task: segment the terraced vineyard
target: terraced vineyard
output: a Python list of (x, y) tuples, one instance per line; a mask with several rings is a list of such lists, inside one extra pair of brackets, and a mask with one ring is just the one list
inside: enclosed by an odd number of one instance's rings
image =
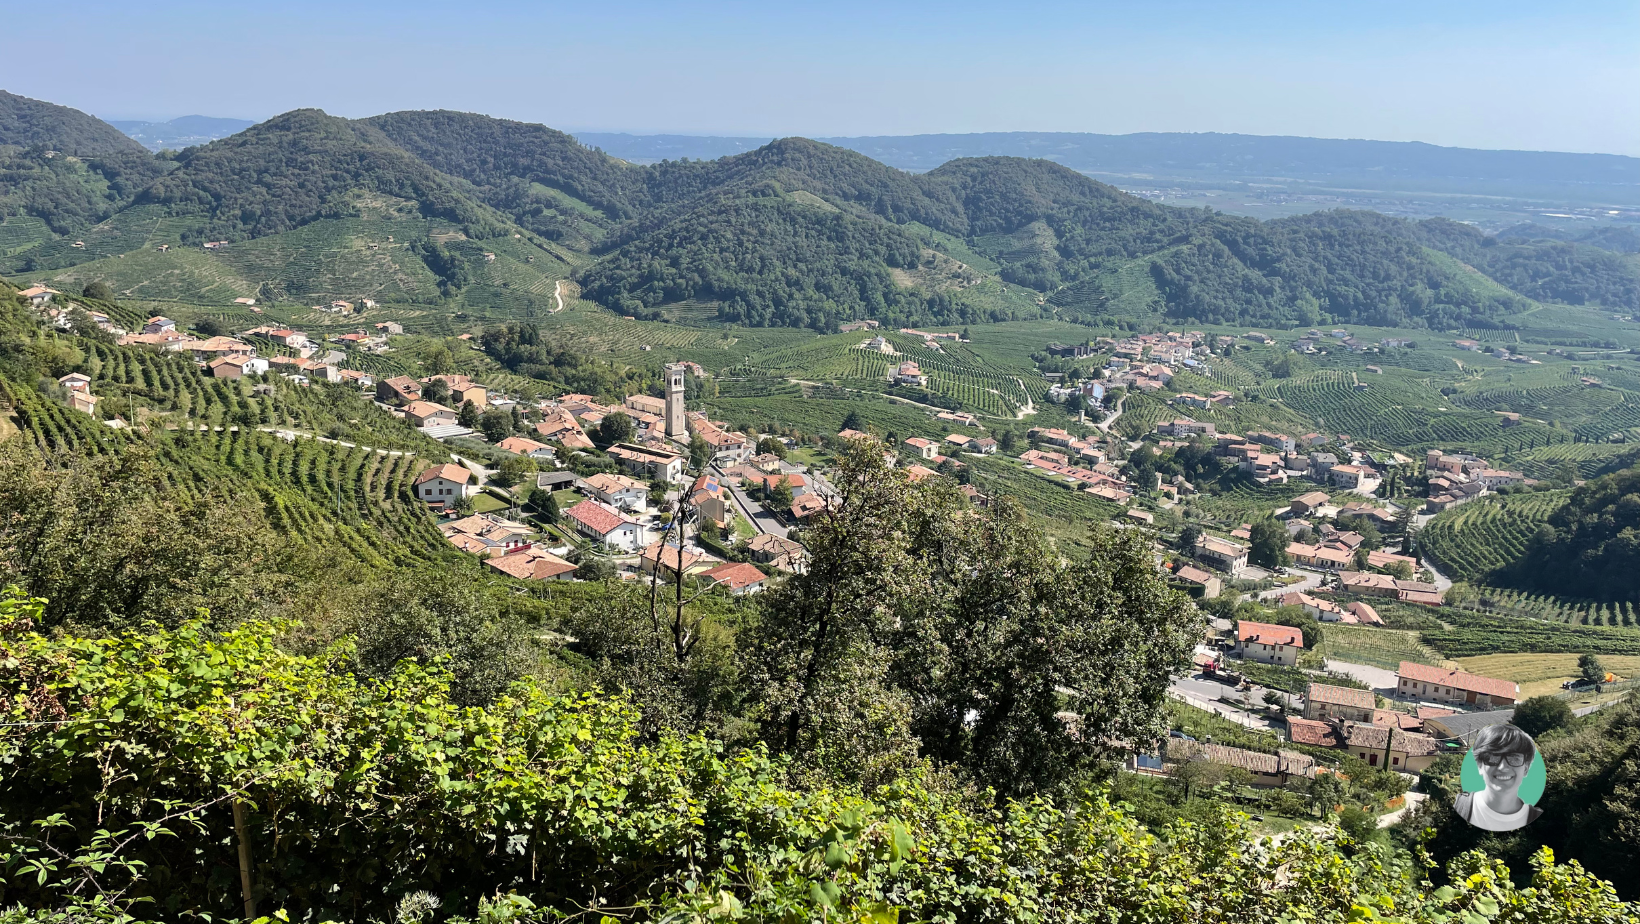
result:
[(1421, 640), (1418, 632), (1327, 624), (1321, 628), (1322, 636), (1319, 652), (1326, 658), (1365, 664), (1394, 670), (1402, 660), (1438, 666), (1442, 654)]
[(1450, 658), (1462, 658), (1506, 652), (1515, 653), (1541, 652), (1554, 653), (1571, 652), (1636, 656), (1640, 654), (1640, 633), (1631, 628), (1587, 626), (1556, 621), (1512, 618), (1454, 609), (1441, 611), (1442, 628), (1424, 630), (1421, 634), (1424, 642)]
[(1505, 429), (1501, 416), (1485, 412), (1456, 410), (1436, 391), (1400, 377), (1370, 376), (1364, 389), (1355, 388), (1357, 377), (1352, 373), (1323, 371), (1279, 382), (1274, 388), (1275, 394), (1292, 409), (1315, 419), (1325, 429), (1387, 446), (1413, 448), (1430, 446), (1483, 448), (1540, 445), (1571, 441), (1571, 433), (1531, 423)]
[(1505, 589), (1487, 587), (1481, 588), (1477, 599), (1464, 605), (1482, 612), (1581, 626), (1604, 626), (1630, 628), (1640, 626), (1633, 604), (1613, 604), (1582, 601)]
[(1533, 479), (1545, 479), (1554, 476), (1565, 462), (1571, 461), (1577, 468), (1579, 476), (1585, 478), (1594, 477), (1599, 468), (1615, 457), (1636, 448), (1635, 444), (1589, 443), (1561, 443), (1529, 450), (1506, 457), (1508, 463)]
[(1483, 582), (1491, 575), (1519, 558), (1538, 529), (1568, 498), (1568, 491), (1537, 492), (1487, 496), (1441, 512), (1418, 533), (1418, 545), (1421, 552), (1429, 557), (1444, 574), (1456, 581)]
[(185, 411), (183, 428), (150, 427), (147, 433), (111, 428), (87, 414), (72, 411), (31, 388), (0, 382), (22, 432), (50, 456), (66, 453), (93, 455), (129, 449), (139, 442), (159, 457), (171, 493), (181, 496), (249, 490), (260, 500), (271, 524), (291, 540), (310, 545), (326, 556), (344, 555), (368, 566), (407, 565), (453, 554), (411, 489), (414, 475), (429, 462), (448, 458), (440, 446), (392, 421), (353, 420), (327, 429), (344, 437), (410, 444), (432, 451), (386, 453), (309, 438), (287, 440), (255, 428), (259, 422), (331, 419), (368, 407), (341, 389), (286, 389), (267, 396), (251, 396), (239, 381), (175, 377), (185, 364), (166, 357), (113, 348), (99, 353), (94, 388), (115, 400), (139, 398), (144, 407), (168, 405)]

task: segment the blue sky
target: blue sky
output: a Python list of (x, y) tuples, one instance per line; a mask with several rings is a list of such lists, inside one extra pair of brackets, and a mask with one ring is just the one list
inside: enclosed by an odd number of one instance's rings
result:
[(11, 55), (0, 61), (0, 88), (80, 108), (106, 118), (165, 118), (192, 113), (260, 119), (292, 108), (317, 107), (351, 118), (400, 109), (453, 108), (543, 123), (570, 130), (814, 136), (989, 131), (1213, 131), (1426, 141), (1442, 145), (1640, 154), (1640, 2), (1568, 2), (1183, 2), (973, 3), (969, 2), (687, 3), (432, 3), (419, 0), (303, 2), (117, 4), (83, 0), (70, 4), (11, 4), (7, 35), (48, 37), (51, 56)]

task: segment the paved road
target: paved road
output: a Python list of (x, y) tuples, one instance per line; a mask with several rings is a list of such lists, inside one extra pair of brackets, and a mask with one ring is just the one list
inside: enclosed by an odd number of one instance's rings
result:
[(1320, 586), (1324, 578), (1320, 573), (1298, 568), (1289, 569), (1304, 574), (1304, 580), (1294, 584), (1275, 588), (1258, 593), (1259, 599), (1264, 600), (1278, 599), (1287, 593), (1300, 592), (1307, 592)]
[(728, 487), (732, 497), (741, 513), (757, 532), (772, 534), (785, 539), (789, 532), (788, 528), (772, 515), (759, 503), (751, 498), (718, 469), (714, 466), (713, 471), (724, 485)]
[(1395, 672), (1384, 668), (1331, 659), (1327, 659), (1324, 663), (1327, 670), (1344, 674), (1369, 685), (1375, 692), (1392, 695), (1398, 686), (1398, 680)]
[(1113, 413), (1104, 421), (1095, 425), (1097, 429), (1107, 433), (1117, 420), (1121, 416), (1127, 395), (1125, 392), (1119, 399)]

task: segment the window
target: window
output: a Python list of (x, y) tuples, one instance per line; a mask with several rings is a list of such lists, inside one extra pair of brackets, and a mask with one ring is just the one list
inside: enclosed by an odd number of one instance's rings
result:
[(1400, 765), (1400, 757), (1392, 757), (1392, 765)]

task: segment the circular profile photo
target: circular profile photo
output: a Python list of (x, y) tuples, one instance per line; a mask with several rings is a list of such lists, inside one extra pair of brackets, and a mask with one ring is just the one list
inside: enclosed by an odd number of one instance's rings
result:
[(1543, 812), (1534, 804), (1541, 798), (1546, 778), (1544, 763), (1529, 735), (1513, 725), (1499, 724), (1481, 729), (1462, 765), (1462, 792), (1455, 800), (1455, 813), (1477, 828), (1492, 832), (1513, 831), (1524, 827), (1537, 819)]

